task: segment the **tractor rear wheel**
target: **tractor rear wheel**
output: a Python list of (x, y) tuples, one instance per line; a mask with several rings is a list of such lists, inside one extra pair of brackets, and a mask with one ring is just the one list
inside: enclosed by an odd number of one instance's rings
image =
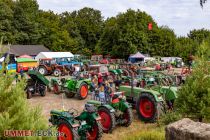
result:
[(139, 117), (139, 119), (145, 122), (149, 122), (153, 123), (154, 122), (158, 119), (159, 119), (159, 117), (161, 113), (161, 104), (160, 106), (159, 102), (156, 102), (154, 96), (149, 93), (141, 93), (141, 94), (138, 99), (136, 107), (137, 113)]
[(100, 107), (98, 110), (98, 114), (99, 114), (101, 118), (101, 122), (104, 134), (105, 133), (111, 133), (115, 127), (116, 125), (116, 121), (114, 113), (109, 111), (108, 109), (104, 107)]
[(123, 125), (127, 127), (130, 126), (133, 120), (133, 117), (132, 108), (127, 108), (123, 115), (123, 119), (127, 120), (126, 121)]
[(80, 87), (77, 93), (79, 99), (82, 100), (87, 98), (88, 94), (88, 85), (87, 84), (83, 82), (84, 83), (81, 83)]
[(64, 92), (67, 98), (73, 98), (75, 95), (76, 94), (70, 91), (66, 88), (65, 87)]
[(63, 134), (63, 136), (58, 136), (57, 139), (60, 140), (74, 140), (76, 136), (76, 135), (73, 131), (73, 129), (68, 122), (64, 121), (65, 120), (60, 120), (58, 124), (58, 132), (61, 134)]
[(88, 134), (87, 139), (90, 140), (100, 140), (102, 136), (103, 132), (102, 127), (100, 121), (96, 121), (91, 131), (88, 132)]
[(30, 99), (32, 97), (32, 93), (29, 91), (27, 91), (27, 99)]
[(38, 69), (39, 73), (43, 75), (47, 75), (47, 70), (44, 66), (40, 66)]
[(43, 98), (46, 94), (47, 90), (47, 86), (44, 86), (42, 90), (41, 89), (40, 94)]
[(55, 69), (57, 70), (54, 70), (53, 74), (55, 77), (59, 77), (61, 75), (61, 71), (59, 69)]

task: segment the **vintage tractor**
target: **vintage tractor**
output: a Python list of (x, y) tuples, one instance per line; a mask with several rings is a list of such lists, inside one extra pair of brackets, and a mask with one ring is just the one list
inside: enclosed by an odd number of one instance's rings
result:
[(98, 65), (89, 65), (88, 70), (87, 70), (91, 76), (97, 75), (100, 74), (103, 76), (101, 77), (105, 77), (109, 76), (109, 71), (107, 66), (105, 65), (100, 64)]
[(60, 80), (53, 78), (51, 80), (51, 84), (53, 87), (54, 94), (55, 93), (57, 94), (63, 91), (65, 94), (67, 98), (73, 98), (76, 94), (77, 96), (80, 100), (86, 99), (88, 95), (88, 89), (90, 88), (88, 88), (91, 82), (91, 79), (80, 78), (79, 75), (78, 77), (74, 77), (68, 78), (67, 79), (63, 78)]
[(66, 70), (65, 66), (61, 65), (58, 65), (54, 59), (42, 59), (39, 61), (39, 65), (38, 68), (37, 68), (39, 72), (43, 75), (47, 75), (52, 74), (57, 77), (61, 75), (63, 75), (68, 74), (67, 69)]
[(132, 109), (131, 107), (125, 99), (125, 97), (122, 92), (115, 92), (115, 93), (105, 96), (106, 97), (105, 100), (101, 100), (96, 93), (93, 98), (95, 100), (89, 100), (88, 103), (96, 106), (99, 114), (101, 118), (101, 122), (103, 129), (104, 132), (106, 133), (110, 133), (114, 129), (116, 125), (120, 125), (125, 126), (127, 127), (131, 125), (133, 118)]
[(119, 65), (113, 64), (114, 65), (109, 65), (109, 72), (111, 77), (112, 75), (112, 79), (115, 80), (117, 79), (117, 76), (122, 76), (123, 74), (123, 70), (119, 68)]
[(97, 140), (101, 139), (103, 133), (100, 121), (101, 119), (96, 110), (95, 106), (94, 106), (90, 104), (85, 104), (85, 108), (83, 112), (79, 115), (78, 116), (78, 111), (74, 109), (70, 109), (69, 111), (51, 110), (50, 114), (51, 116), (49, 120), (52, 124), (52, 125), (57, 126), (57, 129), (60, 135), (56, 138), (59, 140)]
[(31, 98), (33, 94), (37, 93), (41, 95), (41, 96), (45, 96), (46, 94), (46, 93), (49, 83), (48, 79), (47, 79), (42, 75), (38, 72), (33, 70), (29, 70), (28, 73), (27, 73), (30, 78), (27, 80), (27, 84), (25, 90), (27, 95), (27, 99), (30, 99)]
[[(126, 99), (129, 103), (131, 103), (136, 110), (138, 115), (140, 119), (141, 120), (145, 122), (154, 122), (158, 119), (159, 119), (161, 114), (165, 112), (167, 108), (171, 110), (173, 109), (173, 105), (174, 101), (177, 97), (177, 87), (173, 86), (165, 86), (157, 85), (157, 80), (156, 82), (155, 78), (151, 78), (150, 81), (147, 82), (147, 85), (144, 85), (144, 88), (136, 87), (135, 88), (133, 84), (130, 85), (132, 86), (120, 86), (119, 90), (125, 93)], [(132, 76), (131, 79), (132, 82), (134, 80)]]

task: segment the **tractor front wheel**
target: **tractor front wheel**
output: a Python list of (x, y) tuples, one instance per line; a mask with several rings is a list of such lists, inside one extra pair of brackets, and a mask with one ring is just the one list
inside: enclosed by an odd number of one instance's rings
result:
[(131, 108), (127, 108), (124, 113), (123, 116), (123, 117), (126, 121), (123, 125), (127, 127), (130, 126), (133, 120), (133, 116), (132, 109)]
[(75, 95), (76, 94), (70, 91), (66, 88), (65, 87), (64, 92), (67, 98), (73, 98)]
[(56, 69), (56, 71), (55, 69), (53, 73), (55, 77), (59, 77), (61, 75), (61, 71), (58, 69)]
[(60, 140), (74, 140), (75, 139), (75, 135), (73, 131), (73, 129), (68, 122), (64, 121), (65, 120), (60, 120), (58, 126), (58, 130), (59, 134), (62, 134), (62, 136), (58, 136), (57, 139)]
[(43, 75), (47, 75), (47, 69), (43, 66), (42, 66), (38, 68), (39, 73)]
[(154, 96), (149, 93), (141, 93), (141, 95), (140, 95), (138, 100), (137, 103), (136, 107), (137, 113), (140, 119), (141, 120), (145, 122), (149, 122), (153, 123), (154, 122), (159, 118), (161, 111), (159, 110), (160, 106), (160, 104), (159, 106), (157, 101), (156, 103), (156, 101), (154, 97)]
[(116, 121), (114, 113), (109, 111), (108, 109), (104, 107), (100, 107), (98, 110), (98, 114), (99, 114), (101, 118), (101, 122), (104, 134), (105, 133), (111, 133), (113, 129), (114, 129), (116, 125)]
[(81, 83), (80, 87), (77, 93), (79, 99), (82, 100), (87, 98), (88, 94), (88, 85), (87, 84), (83, 82), (84, 83)]
[(95, 126), (93, 126), (91, 131), (89, 131), (87, 135), (88, 135), (87, 138), (89, 140), (100, 140), (102, 136), (103, 132), (101, 124), (99, 121), (96, 121), (94, 125)]

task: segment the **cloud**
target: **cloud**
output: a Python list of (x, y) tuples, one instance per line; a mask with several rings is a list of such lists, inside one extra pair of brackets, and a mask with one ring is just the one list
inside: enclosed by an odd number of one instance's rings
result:
[(194, 29), (205, 28), (210, 29), (210, 21), (209, 23), (210, 15), (210, 2), (207, 2), (202, 10), (199, 4), (199, 0), (38, 0), (39, 6), (40, 4), (40, 9), (51, 10), (57, 13), (61, 13), (65, 11), (70, 11), (78, 10), (84, 7), (91, 7), (100, 10), (105, 18), (115, 16), (120, 12), (125, 12), (128, 8), (135, 9), (140, 9), (141, 11), (145, 11), (152, 16), (154, 20), (158, 23), (159, 26), (166, 25), (173, 29), (178, 36), (188, 35), (187, 34), (190, 30)]

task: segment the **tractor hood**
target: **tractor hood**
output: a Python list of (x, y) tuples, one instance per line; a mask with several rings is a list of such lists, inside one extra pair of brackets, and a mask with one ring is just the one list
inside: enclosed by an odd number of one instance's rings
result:
[(82, 67), (83, 63), (81, 62), (75, 61), (67, 62), (64, 61), (59, 63), (61, 65), (81, 65)]
[(177, 87), (173, 87), (163, 86), (160, 88), (161, 95), (162, 93), (164, 95), (166, 100), (173, 100), (177, 98), (177, 91), (178, 91)]
[(132, 92), (131, 87), (132, 86), (120, 86), (120, 91), (125, 93), (123, 94), (126, 96), (132, 96), (138, 98), (141, 93), (149, 93), (154, 96), (154, 97), (157, 102), (162, 101), (163, 101), (163, 99), (161, 93), (157, 92), (159, 91), (145, 89), (138, 87), (133, 87), (133, 93), (130, 92)]

